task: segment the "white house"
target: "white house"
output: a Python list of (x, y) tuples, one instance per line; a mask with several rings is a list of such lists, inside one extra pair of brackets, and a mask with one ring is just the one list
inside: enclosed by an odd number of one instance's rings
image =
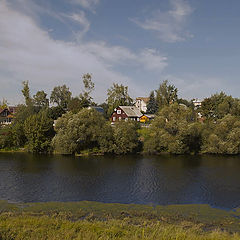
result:
[(194, 105), (194, 107), (198, 108), (202, 106), (201, 105), (202, 101), (198, 99), (193, 99), (193, 101), (192, 101)]
[(147, 104), (149, 100), (149, 98), (147, 97), (140, 97), (136, 98), (135, 106), (140, 110), (138, 111), (145, 112), (147, 111)]

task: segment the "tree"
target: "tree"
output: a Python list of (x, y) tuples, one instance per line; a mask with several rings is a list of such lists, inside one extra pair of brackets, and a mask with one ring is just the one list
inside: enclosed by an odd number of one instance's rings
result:
[(231, 96), (227, 96), (224, 92), (220, 92), (215, 94), (208, 98), (205, 98), (201, 105), (201, 109), (200, 110), (202, 115), (208, 120), (213, 120), (215, 121), (222, 118), (228, 114), (234, 115), (236, 116), (240, 116), (240, 100), (236, 99)]
[(89, 101), (90, 103), (92, 99), (92, 97), (90, 95), (93, 90), (94, 90), (95, 85), (92, 81), (92, 77), (91, 74), (88, 73), (83, 75), (83, 80), (84, 88), (83, 97)]
[(229, 114), (220, 119), (213, 123), (209, 123), (209, 124), (205, 126), (205, 130), (203, 133), (203, 142), (202, 151), (203, 153), (220, 154), (239, 154), (240, 152), (240, 118), (237, 116), (233, 116)]
[(33, 97), (34, 101), (34, 105), (39, 109), (45, 108), (49, 107), (49, 99), (47, 99), (47, 94), (43, 91), (38, 91)]
[(69, 89), (66, 85), (64, 85), (60, 86), (54, 87), (53, 91), (51, 92), (50, 101), (53, 103), (57, 104), (57, 106), (65, 110), (67, 109), (69, 101), (71, 100), (71, 96), (72, 94)]
[(112, 133), (112, 128), (106, 122), (103, 116), (95, 110), (85, 108), (76, 114), (69, 112), (65, 114), (57, 120), (56, 124), (55, 129), (57, 133), (53, 140), (53, 145), (56, 152), (66, 154), (70, 154), (79, 153), (84, 150), (93, 150), (94, 148), (98, 149), (103, 152), (108, 152), (113, 144), (111, 143)]
[(51, 119), (47, 116), (47, 112), (40, 112), (37, 114), (35, 114), (27, 118), (24, 123), (24, 132), (27, 139), (27, 146), (29, 151), (35, 153), (47, 153), (51, 151), (51, 141), (54, 135), (53, 124), (53, 120)]
[(145, 137), (144, 146), (144, 152), (154, 153), (167, 152), (175, 154), (196, 153), (200, 151), (201, 135), (201, 124), (196, 122), (195, 121), (195, 114), (192, 109), (182, 106), (176, 103), (166, 106), (162, 108), (149, 129), (148, 136)]
[(107, 99), (108, 109), (108, 116), (110, 116), (116, 107), (121, 106), (128, 106), (132, 104), (133, 102), (132, 98), (129, 96), (128, 91), (128, 87), (121, 84), (121, 85), (116, 84), (114, 83), (112, 87), (108, 89), (107, 93), (108, 97)]
[[(68, 110), (74, 112), (72, 113), (77, 113), (82, 109), (84, 105), (82, 101), (77, 97), (75, 97), (71, 99), (68, 104)], [(88, 105), (87, 103), (86, 106)]]
[(173, 85), (169, 85), (168, 82), (168, 80), (164, 80), (160, 85), (158, 90), (156, 90), (156, 99), (159, 110), (160, 109), (165, 106), (167, 106), (172, 103), (177, 102), (178, 98), (177, 92), (178, 94), (178, 89)]
[(30, 90), (28, 81), (24, 81), (22, 82), (23, 86), (22, 92), (25, 99), (25, 103), (27, 107), (28, 106), (32, 105), (32, 99), (30, 95)]
[(117, 122), (114, 127), (114, 147), (113, 149), (115, 154), (123, 154), (136, 152), (139, 148), (140, 145), (139, 136), (137, 132), (138, 126), (133, 122), (129, 122), (119, 121), (121, 122)]
[(149, 100), (147, 104), (147, 113), (152, 114), (156, 113), (157, 111), (157, 105), (155, 97), (154, 91), (151, 91), (149, 98)]
[(192, 101), (193, 100), (189, 101), (185, 99), (181, 98), (177, 100), (178, 104), (182, 104), (190, 108), (194, 109), (194, 105)]
[(83, 80), (84, 88), (83, 93), (80, 94), (79, 97), (80, 100), (79, 105), (82, 108), (89, 107), (90, 105), (94, 105), (94, 103), (92, 101), (93, 97), (92, 99), (91, 94), (94, 89), (95, 85), (92, 81), (92, 77), (91, 74), (87, 73), (88, 74), (84, 74), (82, 78)]

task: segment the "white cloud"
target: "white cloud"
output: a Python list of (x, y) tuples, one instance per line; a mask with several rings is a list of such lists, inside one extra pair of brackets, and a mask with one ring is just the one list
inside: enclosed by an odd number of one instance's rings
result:
[(69, 15), (63, 14), (61, 14), (65, 17), (66, 17), (71, 20), (81, 25), (82, 29), (83, 30), (78, 33), (78, 34), (81, 39), (89, 30), (90, 28), (90, 23), (86, 17), (84, 12), (82, 11), (77, 12), (79, 13), (73, 13)]
[(193, 10), (186, 0), (169, 0), (172, 9), (166, 12), (162, 12), (161, 10), (157, 10), (152, 13), (151, 17), (147, 18), (144, 20), (134, 19), (130, 19), (134, 22), (139, 26), (146, 30), (150, 30), (155, 32), (160, 40), (167, 42), (173, 42), (182, 41), (188, 38), (194, 36), (185, 30), (185, 26), (187, 18), (193, 11)]
[[(52, 39), (47, 31), (42, 30), (31, 17), (11, 8), (7, 5), (6, 1), (0, 0), (0, 81), (1, 85), (0, 92), (0, 96), (17, 101), (20, 95), (21, 82), (24, 80), (29, 80), (30, 84), (34, 91), (43, 89), (49, 92), (55, 85), (68, 84), (75, 94), (79, 94), (81, 90), (81, 78), (82, 74), (89, 72), (93, 74), (93, 80), (96, 84), (95, 96), (97, 101), (101, 101), (105, 100), (106, 94), (106, 90), (114, 81), (128, 85), (134, 95), (142, 94), (142, 90), (140, 84), (134, 84), (133, 80), (126, 74), (122, 74), (115, 70), (118, 65), (137, 66), (148, 69), (163, 70), (167, 64), (167, 58), (162, 56), (156, 50), (150, 49), (145, 49), (137, 53), (135, 53), (126, 48), (119, 46), (110, 46), (103, 42), (81, 42), (75, 43)], [(79, 17), (81, 15), (72, 15), (74, 20), (84, 24), (86, 19)]]
[(143, 63), (144, 68), (148, 70), (152, 70), (163, 71), (166, 66), (167, 68), (167, 57), (160, 55), (161, 54), (157, 52), (157, 50), (148, 48), (141, 51), (138, 60)]

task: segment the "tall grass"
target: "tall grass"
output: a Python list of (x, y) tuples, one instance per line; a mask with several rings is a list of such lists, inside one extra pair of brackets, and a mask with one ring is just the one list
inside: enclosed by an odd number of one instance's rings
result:
[(103, 240), (114, 239), (138, 240), (136, 239), (149, 240), (240, 240), (240, 210), (228, 211), (212, 208), (207, 205), (182, 205), (154, 206), (127, 204), (106, 204), (95, 202), (81, 201), (83, 202), (65, 203), (58, 202), (38, 203), (16, 204), (9, 203), (5, 201), (0, 201), (0, 240), (26, 240), (30, 239), (35, 240), (43, 239), (58, 240), (79, 239), (90, 240), (101, 239)]
[(30, 239), (35, 240), (49, 239), (54, 240), (77, 239), (92, 240), (96, 239), (109, 240), (121, 239), (126, 240), (136, 239), (149, 240), (157, 240), (155, 239), (164, 240), (235, 240), (240, 239), (240, 235), (236, 233), (232, 234), (215, 230), (210, 232), (205, 232), (201, 229), (201, 225), (192, 224), (188, 222), (183, 223), (178, 226), (176, 225), (162, 223), (158, 221), (154, 222), (148, 221), (144, 221), (135, 225), (127, 218), (120, 220), (98, 221), (81, 220), (75, 222), (65, 219), (60, 216), (55, 217), (51, 216), (29, 216), (31, 215), (16, 216), (6, 213), (1, 215), (0, 220), (0, 240), (26, 240)]

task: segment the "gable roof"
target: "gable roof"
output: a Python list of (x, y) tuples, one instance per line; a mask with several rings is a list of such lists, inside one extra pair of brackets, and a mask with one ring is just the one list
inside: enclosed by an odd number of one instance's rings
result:
[(1, 113), (6, 110), (9, 112), (8, 108), (0, 108), (0, 113)]
[(0, 108), (0, 113), (1, 113), (6, 110), (10, 113), (12, 114), (16, 113), (17, 109), (18, 108), (14, 106), (10, 106), (5, 108)]
[(125, 113), (128, 117), (141, 117), (143, 115), (140, 111), (136, 106), (119, 106), (119, 108), (121, 108)]

